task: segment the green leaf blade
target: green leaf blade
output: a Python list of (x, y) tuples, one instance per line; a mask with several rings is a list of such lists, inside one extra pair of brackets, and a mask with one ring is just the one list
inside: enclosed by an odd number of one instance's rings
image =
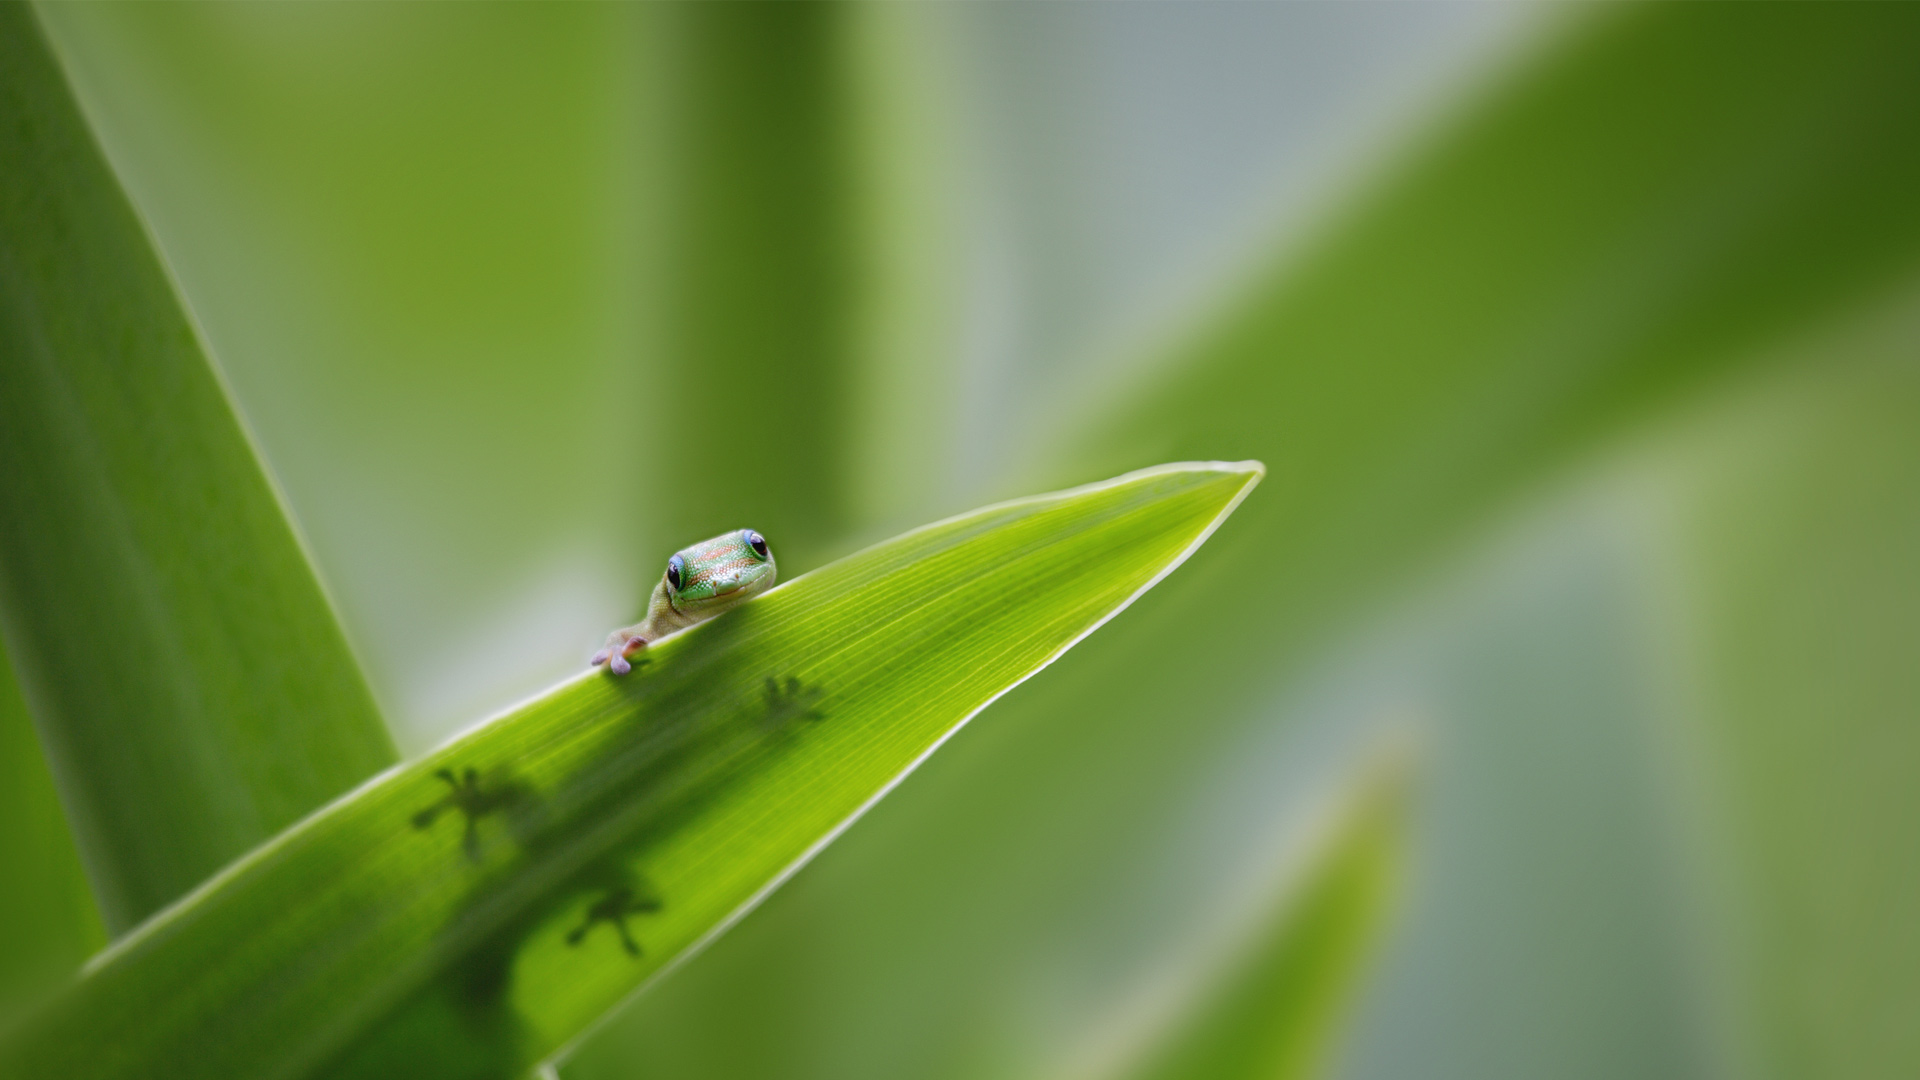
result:
[(161, 907), (252, 846), (393, 760), (393, 748), (349, 647), (144, 231), (96, 147), (28, 8), (0, 5), (0, 198), (0, 628), (52, 766), (104, 918), (116, 932)]
[(1215, 978), (1200, 1006), (1162, 1033), (1155, 1047), (1124, 1075), (1133, 1080), (1271, 1080), (1318, 1075), (1326, 1071), (1350, 1004), (1369, 962), (1386, 936), (1405, 876), (1411, 763), (1400, 752), (1380, 758), (1345, 796), (1344, 802), (1294, 882), (1281, 893), (1261, 923), (1243, 936), (1238, 954)]
[(627, 679), (588, 672), (419, 761), (393, 770), (293, 828), (115, 946), (52, 1012), (0, 1051), (0, 1071), (94, 1077), (147, 1075), (161, 1062), (176, 1076), (514, 1076), (560, 1049), (623, 997), (739, 917), (974, 714), (1110, 618), (1192, 553), (1258, 480), (1258, 465), (1167, 466), (1081, 489), (988, 508), (918, 530), (793, 581), (742, 609), (657, 645)]
[(4, 650), (0, 650), (0, 866), (7, 867), (8, 886), (0, 891), (0, 1030), (4, 1030), (30, 1003), (39, 1000), (48, 985), (56, 985), (106, 941), (50, 775)]
[(646, 149), (653, 185), (643, 198), (650, 279), (657, 283), (647, 337), (660, 369), (649, 381), (684, 388), (706, 385), (721, 371), (753, 391), (729, 397), (723, 428), (708, 409), (662, 407), (677, 395), (643, 398), (634, 417), (649, 433), (648, 456), (665, 476), (730, 475), (728, 485), (682, 484), (640, 507), (646, 528), (662, 541), (738, 527), (737, 507), (753, 507), (755, 528), (782, 539), (787, 556), (810, 569), (848, 528), (850, 494), (844, 476), (855, 391), (850, 350), (857, 299), (852, 224), (857, 178), (849, 159), (849, 93), (844, 57), (849, 10), (829, 4), (763, 10), (688, 5), (657, 8), (648, 17), (660, 40), (652, 90), (660, 103), (655, 142)]

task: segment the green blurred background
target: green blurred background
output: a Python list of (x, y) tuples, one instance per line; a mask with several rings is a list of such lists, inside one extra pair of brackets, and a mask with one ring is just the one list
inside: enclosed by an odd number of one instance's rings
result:
[[(1096, 6), (48, 5), (39, 12), (108, 156), (148, 225), (306, 539), (399, 745), (414, 754), (576, 668), (607, 628), (634, 616), (664, 556), (685, 540), (748, 523), (771, 536), (788, 576), (946, 512), (1169, 459), (1261, 457), (1270, 479), (1188, 568), (970, 727), (732, 933), (595, 1033), (563, 1076), (1098, 1076), (1140, 1000), (1177, 983), (1389, 744), (1412, 761), (1411, 841), (1393, 914), (1320, 1071), (1346, 1077), (1892, 1076), (1920, 1070), (1920, 828), (1920, 64), (1920, 11), (1891, 8), (1594, 8), (1440, 3)], [(8, 866), (28, 866), (13, 915), (57, 970), (103, 941), (11, 683), (2, 683)]]

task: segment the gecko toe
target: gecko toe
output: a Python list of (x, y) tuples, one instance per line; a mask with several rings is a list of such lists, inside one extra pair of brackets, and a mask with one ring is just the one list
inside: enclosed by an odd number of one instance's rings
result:
[(609, 667), (612, 672), (617, 675), (626, 675), (631, 669), (631, 665), (624, 657), (616, 654), (611, 659), (609, 663)]

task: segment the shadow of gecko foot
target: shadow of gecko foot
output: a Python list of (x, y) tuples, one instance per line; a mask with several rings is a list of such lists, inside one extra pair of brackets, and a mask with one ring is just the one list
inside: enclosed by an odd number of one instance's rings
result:
[(439, 769), (433, 774), (448, 784), (450, 790), (440, 801), (412, 815), (412, 824), (417, 829), (429, 829), (441, 815), (449, 810), (458, 811), (464, 818), (462, 847), (470, 859), (480, 859), (478, 823), (482, 817), (507, 809), (522, 801), (526, 794), (523, 788), (511, 782), (503, 782), (491, 788), (483, 787), (478, 770), (468, 766), (458, 778), (451, 769)]
[(782, 681), (770, 676), (765, 679), (764, 698), (766, 712), (765, 725), (776, 729), (797, 720), (817, 721), (825, 718), (825, 714), (816, 706), (824, 693), (819, 686), (807, 686), (797, 677), (790, 675)]
[(623, 886), (611, 891), (588, 908), (581, 924), (567, 934), (568, 945), (577, 947), (596, 923), (606, 922), (614, 927), (626, 952), (633, 957), (639, 957), (642, 950), (632, 937), (627, 926), (627, 918), (632, 915), (657, 912), (662, 905), (657, 899), (640, 896), (634, 888)]

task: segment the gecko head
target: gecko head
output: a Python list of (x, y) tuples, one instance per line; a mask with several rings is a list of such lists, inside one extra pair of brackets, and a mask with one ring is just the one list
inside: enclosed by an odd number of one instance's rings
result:
[(765, 538), (752, 528), (732, 531), (683, 549), (670, 558), (663, 578), (673, 607), (684, 614), (711, 614), (723, 610), (771, 588), (776, 578), (776, 563)]

